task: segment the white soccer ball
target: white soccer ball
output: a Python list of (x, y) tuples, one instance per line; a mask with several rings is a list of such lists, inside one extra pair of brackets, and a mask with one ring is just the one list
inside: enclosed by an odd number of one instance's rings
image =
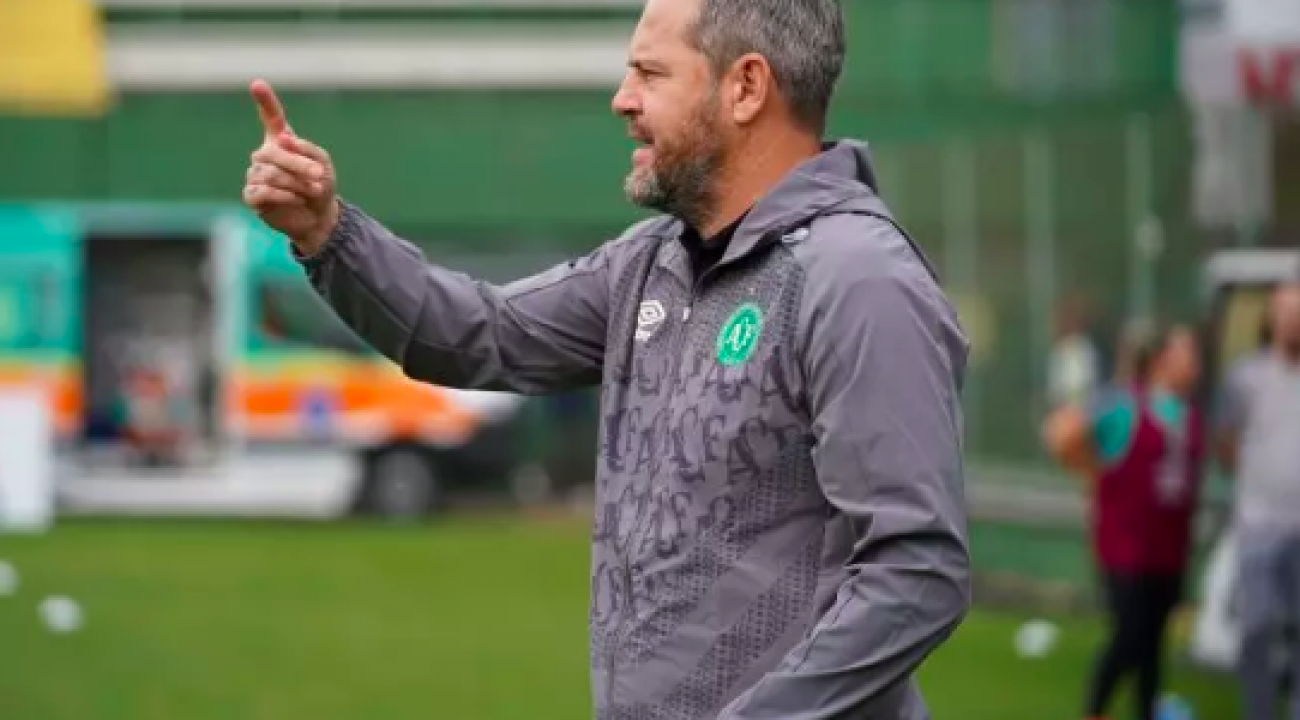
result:
[(1045, 656), (1052, 650), (1059, 635), (1059, 630), (1055, 624), (1045, 620), (1032, 620), (1022, 625), (1015, 634), (1014, 643), (1017, 652), (1021, 657), (1030, 658), (1040, 658)]
[(47, 629), (57, 633), (69, 633), (80, 629), (84, 622), (83, 612), (79, 604), (70, 598), (62, 596), (53, 596), (45, 598), (40, 607), (40, 612)]

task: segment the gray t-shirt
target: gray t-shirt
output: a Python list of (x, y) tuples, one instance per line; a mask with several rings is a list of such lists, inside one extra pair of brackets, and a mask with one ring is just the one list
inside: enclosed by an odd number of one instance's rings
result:
[(1300, 527), (1300, 367), (1286, 364), (1276, 353), (1265, 351), (1246, 357), (1233, 367), (1226, 382), (1220, 420), (1227, 426), (1241, 430), (1236, 477), (1238, 518), (1248, 524), (1264, 524)]

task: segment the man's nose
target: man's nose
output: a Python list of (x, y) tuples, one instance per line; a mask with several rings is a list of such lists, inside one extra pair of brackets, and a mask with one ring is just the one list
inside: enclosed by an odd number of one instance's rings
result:
[(628, 85), (625, 80), (620, 86), (612, 98), (611, 107), (614, 113), (622, 117), (626, 117), (635, 113), (639, 107), (639, 103), (634, 92), (629, 89)]

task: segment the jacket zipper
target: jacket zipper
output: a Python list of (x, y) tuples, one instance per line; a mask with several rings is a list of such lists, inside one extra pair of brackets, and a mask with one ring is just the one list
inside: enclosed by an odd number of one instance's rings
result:
[[(637, 612), (633, 589), (633, 578), (631, 558), (632, 549), (644, 541), (644, 536), (651, 528), (641, 526), (642, 519), (638, 517), (638, 525), (629, 539), (629, 543), (621, 558), (623, 578), (627, 591), (627, 610), (619, 620), (614, 636), (615, 640), (609, 651), (609, 657), (607, 661), (606, 705), (609, 709), (615, 707), (615, 685), (618, 653), (628, 640), (636, 625), (627, 623), (629, 615), (635, 620)], [(683, 362), (683, 351), (695, 305), (706, 282), (715, 276), (724, 263), (720, 260), (697, 278), (693, 278), (686, 305), (682, 311), (680, 327), (674, 338), (673, 349), (674, 365), (671, 377), (670, 393), (675, 392)]]
[[(629, 615), (633, 620), (638, 616), (633, 585), (632, 559), (633, 548), (643, 542), (645, 535), (651, 528), (642, 526), (644, 518), (638, 518), (637, 526), (629, 537), (629, 544), (620, 558), (627, 595), (627, 609), (620, 619), (614, 634), (615, 639), (607, 658), (606, 705), (610, 708), (615, 707), (615, 685), (618, 653), (630, 638), (631, 633), (635, 628), (635, 623), (628, 624)], [(674, 392), (680, 377), (684, 345), (689, 332), (689, 322), (704, 280), (710, 276), (713, 267), (698, 279), (693, 280), (686, 304), (682, 311), (680, 326), (675, 334), (672, 350), (674, 366), (670, 379), (670, 393)]]
[(607, 649), (606, 674), (605, 711), (610, 712), (616, 707), (615, 688), (618, 653), (625, 640), (623, 636), (629, 613), (635, 613), (635, 607), (632, 588), (632, 576), (629, 557), (625, 554), (620, 558), (623, 578), (627, 600), (627, 605), (620, 617), (613, 636), (613, 641)]
[(680, 372), (682, 367), (685, 342), (689, 334), (690, 324), (690, 319), (702, 285), (703, 278), (708, 276), (707, 271), (702, 278), (693, 284), (687, 303), (682, 311), (681, 326), (676, 338), (673, 350), (674, 364), (670, 391), (675, 393), (680, 377)]

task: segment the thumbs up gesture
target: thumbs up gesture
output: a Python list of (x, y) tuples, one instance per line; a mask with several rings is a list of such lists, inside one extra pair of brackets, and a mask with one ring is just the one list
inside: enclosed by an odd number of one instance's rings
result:
[(267, 225), (287, 236), (303, 254), (312, 255), (322, 247), (337, 223), (339, 210), (336, 195), (334, 169), (328, 153), (318, 146), (296, 135), (289, 125), (282, 105), (269, 83), (259, 80), (252, 83), (250, 88), (264, 131), (263, 143), (252, 153), (242, 197), (245, 204), (256, 212)]

